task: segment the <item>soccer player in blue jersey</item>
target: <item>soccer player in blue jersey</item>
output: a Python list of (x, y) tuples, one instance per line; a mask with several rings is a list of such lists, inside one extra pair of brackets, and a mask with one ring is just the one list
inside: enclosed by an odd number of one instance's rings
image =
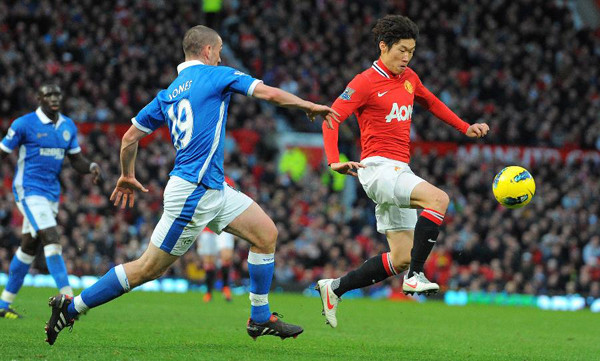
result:
[(55, 218), (57, 214), (60, 190), (59, 178), (65, 154), (70, 158), (71, 166), (81, 174), (93, 173), (95, 183), (101, 179), (102, 173), (97, 163), (91, 163), (82, 156), (77, 137), (77, 128), (72, 120), (60, 113), (62, 94), (60, 86), (50, 83), (45, 83), (38, 90), (39, 109), (16, 119), (12, 124), (0, 145), (0, 155), (3, 159), (16, 148), (19, 148), (17, 165), (13, 182), (13, 192), (17, 206), (23, 215), (22, 234), (21, 244), (14, 255), (10, 265), (8, 282), (0, 297), (0, 317), (14, 319), (22, 317), (11, 306), (27, 274), (39, 246), (43, 245), (48, 269), (55, 281), (60, 293), (72, 295), (73, 291), (69, 284), (67, 272), (64, 262)]
[(143, 255), (138, 260), (114, 267), (97, 282), (73, 299), (65, 295), (59, 295), (49, 298), (52, 314), (46, 328), (47, 342), (52, 345), (63, 328), (72, 325), (77, 314), (115, 299), (135, 287), (159, 277), (182, 255), (189, 249), (199, 233), (207, 226), (216, 233), (229, 232), (251, 243), (248, 261), (250, 288), (251, 314), (247, 324), (247, 333), (254, 338), (265, 335), (274, 335), (282, 338), (295, 337), (303, 331), (301, 327), (283, 322), (275, 311), (271, 314), (268, 295), (274, 270), (274, 255), (277, 231), (273, 222), (255, 202), (244, 194), (224, 184), (223, 164), (225, 131), (228, 106), (232, 92), (269, 101), (277, 105), (301, 109), (313, 120), (317, 115), (327, 115), (332, 111), (329, 107), (308, 102), (280, 89), (265, 85), (260, 81), (229, 67), (219, 66), (222, 40), (214, 30), (204, 26), (196, 26), (187, 31), (183, 40), (184, 62), (177, 67), (178, 76), (167, 89), (160, 91), (157, 96), (132, 119), (133, 124), (122, 139), (121, 152), (122, 174), (111, 197), (115, 205), (134, 206), (135, 191), (148, 192), (135, 177), (135, 161), (139, 140), (162, 125), (168, 125), (176, 152), (175, 164), (164, 192), (164, 212), (151, 237), (151, 241)]

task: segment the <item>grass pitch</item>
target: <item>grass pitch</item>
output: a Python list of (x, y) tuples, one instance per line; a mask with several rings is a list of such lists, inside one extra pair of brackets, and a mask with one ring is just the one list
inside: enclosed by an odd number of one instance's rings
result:
[(52, 347), (45, 343), (44, 325), (51, 313), (46, 300), (57, 291), (51, 289), (23, 288), (14, 306), (27, 317), (19, 320), (0, 319), (0, 360), (331, 360), (600, 360), (600, 315), (588, 311), (568, 312), (543, 311), (538, 309), (474, 305), (463, 307), (450, 307), (438, 302), (428, 302), (423, 304), (362, 299), (344, 300), (338, 309), (338, 328), (332, 329), (324, 323), (319, 299), (295, 294), (270, 294), (271, 309), (285, 315), (284, 320), (302, 325), (306, 331), (296, 339), (282, 340), (267, 335), (254, 341), (246, 334), (245, 323), (249, 314), (249, 302), (246, 296), (235, 297), (233, 303), (225, 303), (217, 293), (211, 303), (204, 304), (199, 293), (173, 294), (134, 292), (93, 310), (76, 323), (71, 334), (65, 329)]

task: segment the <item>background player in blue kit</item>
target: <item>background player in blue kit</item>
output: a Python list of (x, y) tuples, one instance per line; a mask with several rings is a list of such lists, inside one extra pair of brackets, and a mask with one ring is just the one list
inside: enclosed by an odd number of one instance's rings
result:
[(143, 255), (135, 261), (114, 267), (97, 282), (73, 299), (63, 294), (49, 298), (52, 314), (46, 328), (47, 342), (52, 345), (63, 328), (73, 324), (74, 317), (79, 313), (113, 300), (137, 286), (161, 276), (171, 264), (187, 251), (201, 231), (207, 226), (217, 233), (227, 231), (251, 243), (248, 261), (250, 285), (251, 315), (247, 325), (247, 333), (254, 338), (265, 335), (274, 335), (282, 338), (295, 337), (303, 331), (302, 327), (282, 322), (278, 314), (270, 312), (268, 295), (274, 270), (274, 255), (277, 231), (273, 222), (255, 202), (244, 194), (224, 185), (223, 159), (224, 155), (225, 126), (229, 102), (232, 92), (266, 100), (281, 106), (302, 109), (312, 121), (317, 115), (326, 115), (333, 111), (329, 107), (308, 102), (280, 89), (264, 85), (261, 81), (229, 67), (219, 66), (222, 40), (215, 31), (204, 26), (196, 26), (187, 31), (182, 42), (186, 60), (177, 67), (179, 75), (166, 90), (160, 91), (157, 96), (132, 119), (133, 124), (123, 137), (121, 148), (121, 160), (122, 174), (111, 197), (115, 204), (125, 208), (134, 204), (136, 190), (148, 192), (135, 177), (135, 161), (139, 140), (165, 123), (170, 129), (172, 142), (176, 150), (175, 164), (164, 192), (163, 214), (152, 235), (150, 244)]
[(83, 157), (77, 139), (77, 128), (72, 120), (59, 112), (63, 95), (59, 86), (50, 82), (41, 86), (38, 91), (39, 109), (16, 119), (12, 124), (0, 145), (0, 155), (3, 159), (18, 146), (18, 159), (13, 182), (13, 192), (17, 206), (23, 215), (22, 236), (21, 244), (14, 255), (10, 265), (8, 282), (0, 297), (0, 317), (13, 319), (22, 317), (11, 306), (28, 272), (40, 244), (44, 246), (44, 252), (48, 269), (55, 281), (60, 293), (72, 295), (73, 291), (69, 284), (66, 267), (62, 255), (62, 247), (59, 243), (56, 220), (60, 191), (59, 175), (61, 171), (64, 158), (66, 153), (74, 169), (82, 174), (93, 173), (95, 183), (102, 179), (101, 168), (95, 163), (91, 163)]

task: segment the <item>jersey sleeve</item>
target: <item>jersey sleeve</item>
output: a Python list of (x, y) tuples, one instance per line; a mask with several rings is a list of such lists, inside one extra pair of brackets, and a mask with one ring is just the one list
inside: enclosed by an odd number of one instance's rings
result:
[(142, 131), (149, 134), (161, 126), (165, 123), (165, 119), (163, 114), (161, 110), (160, 104), (156, 96), (152, 101), (143, 108), (132, 120), (133, 125)]
[(219, 70), (215, 80), (217, 86), (222, 88), (224, 92), (232, 92), (248, 96), (252, 96), (256, 85), (262, 82), (262, 80), (257, 79), (233, 68), (227, 67), (218, 67)]
[(25, 125), (21, 117), (12, 123), (7, 132), (7, 133), (0, 144), (0, 149), (6, 153), (10, 153), (18, 146), (23, 142), (25, 138), (26, 130)]
[(421, 80), (417, 77), (415, 93), (415, 101), (425, 108), (438, 118), (456, 129), (465, 135), (468, 128), (469, 128), (469, 124), (464, 121), (451, 110), (422, 84)]
[(81, 149), (78, 142), (78, 132), (77, 128), (73, 123), (72, 128), (72, 134), (67, 151), (69, 155), (70, 154), (76, 154), (81, 152)]
[[(362, 75), (359, 74), (349, 83), (343, 93), (333, 103), (332, 108), (340, 115), (339, 119), (341, 124), (345, 120), (359, 108), (365, 104), (370, 94), (368, 84), (368, 80), (364, 79)], [(338, 135), (340, 124), (333, 122), (334, 129), (328, 129), (324, 121), (322, 126), (324, 146), (328, 164), (339, 162)]]

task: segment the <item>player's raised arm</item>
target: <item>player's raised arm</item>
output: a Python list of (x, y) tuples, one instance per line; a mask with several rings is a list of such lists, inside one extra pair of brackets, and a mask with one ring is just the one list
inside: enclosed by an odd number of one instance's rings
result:
[(135, 162), (139, 141), (148, 134), (133, 124), (124, 135), (122, 141), (120, 155), (122, 173), (110, 198), (117, 207), (121, 201), (121, 208), (129, 207), (133, 207), (135, 200), (135, 190), (139, 190), (143, 192), (149, 192), (135, 177)]
[(282, 107), (295, 108), (303, 110), (312, 122), (319, 115), (324, 116), (328, 128), (333, 129), (334, 125), (333, 124), (336, 119), (334, 115), (338, 115), (334, 110), (327, 106), (313, 103), (302, 99), (295, 95), (278, 88), (269, 86), (261, 82), (257, 84), (251, 96), (268, 101)]
[(417, 84), (417, 88), (415, 94), (415, 100), (421, 105), (430, 111), (435, 116), (469, 137), (475, 137), (480, 138), (486, 135), (489, 130), (489, 126), (485, 123), (478, 123), (470, 125), (464, 121), (450, 109), (438, 98), (432, 93), (419, 81)]

